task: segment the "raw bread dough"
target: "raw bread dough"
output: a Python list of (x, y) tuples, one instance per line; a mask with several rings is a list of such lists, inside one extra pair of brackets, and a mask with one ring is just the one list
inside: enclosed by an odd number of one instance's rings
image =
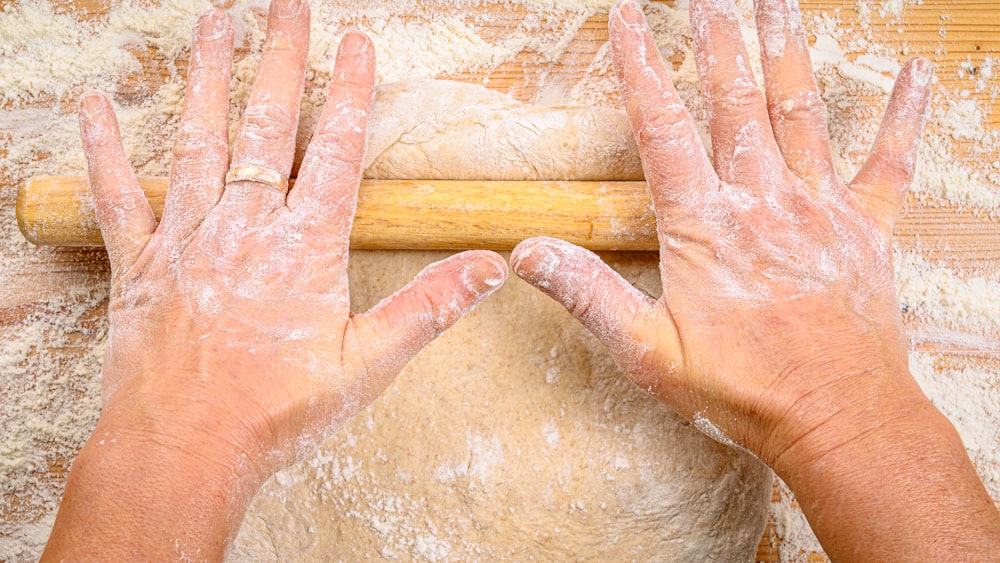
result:
[(622, 111), (609, 108), (573, 107), (543, 107), (523, 104), (509, 96), (477, 85), (441, 80), (418, 80), (379, 85), (376, 96), (365, 164), (365, 177), (387, 179), (526, 180), (642, 180), (643, 173), (627, 115)]
[[(595, 338), (557, 304), (512, 275), (505, 286), (414, 359), (380, 398), (353, 419), (312, 458), (280, 472), (257, 494), (230, 556), (239, 561), (312, 561), (384, 559), (443, 561), (591, 560), (596, 561), (752, 561), (763, 527), (771, 486), (771, 472), (753, 457), (716, 443), (624, 379)], [(352, 310), (363, 311), (410, 280), (425, 265), (448, 254), (440, 252), (354, 252), (350, 264)], [(425, 173), (455, 178), (458, 173), (430, 160), (431, 153), (447, 146), (404, 127), (386, 147), (374, 137), (372, 149), (380, 155), (370, 170), (412, 171), (405, 162), (392, 162), (387, 158), (422, 159)], [(631, 282), (655, 296), (661, 291), (655, 254), (606, 254), (606, 258)], [(519, 145), (517, 139), (479, 139), (479, 134), (525, 130), (511, 126), (466, 114), (459, 122), (478, 124), (477, 149)], [(424, 82), (431, 98), (458, 101), (468, 89)], [(551, 156), (550, 163), (570, 163), (581, 145), (570, 139), (562, 143), (574, 153)], [(579, 110), (558, 109), (558, 114), (591, 123)], [(548, 124), (543, 110), (521, 107), (516, 115), (535, 115)], [(475, 168), (465, 177), (495, 176), (497, 171)], [(428, 99), (401, 84), (405, 100)], [(440, 102), (428, 114), (444, 115), (448, 105)], [(468, 165), (457, 149), (447, 158)], [(491, 167), (507, 158), (482, 158)], [(406, 106), (381, 97), (380, 105)], [(423, 138), (416, 146), (400, 139)]]
[[(770, 471), (752, 457), (716, 443), (624, 379), (594, 337), (556, 303), (518, 279), (514, 278), (413, 360), (389, 389), (334, 437), (312, 459), (282, 471), (263, 487), (245, 520), (232, 557), (241, 561), (353, 561), (376, 559), (431, 561), (627, 560), (751, 562), (763, 528), (771, 482)], [(381, 252), (357, 252), (351, 257), (352, 309), (364, 310), (411, 279), (423, 265), (446, 256), (445, 252)], [(637, 286), (657, 294), (656, 256), (609, 254), (604, 256)]]

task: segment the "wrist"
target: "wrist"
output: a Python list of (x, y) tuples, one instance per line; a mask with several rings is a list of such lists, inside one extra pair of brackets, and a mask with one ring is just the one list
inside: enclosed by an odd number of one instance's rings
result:
[(147, 421), (130, 420), (136, 427), (103, 415), (94, 433), (82, 449), (73, 464), (62, 503), (45, 556), (59, 559), (89, 558), (113, 560), (198, 558), (220, 559), (238, 530), (244, 513), (262, 481), (260, 474), (245, 455), (226, 446), (220, 440), (207, 440), (204, 434), (169, 435), (167, 427), (151, 434)]
[(249, 484), (261, 483), (272, 474), (265, 462), (265, 447), (248, 436), (257, 434), (249, 430), (233, 431), (235, 424), (221, 423), (219, 414), (198, 415), (189, 410), (181, 414), (165, 417), (155, 415), (145, 406), (124, 411), (102, 413), (93, 433), (84, 446), (84, 450), (102, 451), (112, 444), (122, 444), (121, 451), (127, 450), (150, 461), (158, 461), (166, 466), (197, 465), (205, 475), (232, 475)]
[(274, 471), (268, 457), (269, 447), (261, 429), (240, 417), (231, 410), (218, 405), (198, 404), (188, 399), (167, 397), (177, 404), (164, 404), (151, 398), (136, 399), (126, 404), (122, 401), (105, 406), (94, 432), (83, 447), (98, 452), (113, 442), (123, 444), (121, 451), (130, 451), (136, 456), (164, 467), (194, 466), (203, 479), (226, 479), (230, 485), (256, 490)]
[(865, 400), (837, 402), (837, 409), (775, 457), (771, 467), (790, 486), (831, 560), (941, 560), (960, 552), (958, 559), (991, 551), (999, 518), (972, 465), (956, 430), (922, 393), (911, 377), (912, 386), (898, 378), (895, 385), (869, 389)]
[(208, 468), (240, 468), (249, 481), (264, 481), (275, 471), (273, 426), (256, 402), (247, 400), (252, 391), (221, 385), (226, 381), (237, 379), (236, 375), (227, 373), (208, 375), (192, 370), (185, 372), (155, 373), (141, 377), (135, 377), (106, 396), (99, 421), (91, 440), (100, 441), (103, 437), (97, 432), (129, 435), (134, 445), (167, 454), (199, 459)]
[(778, 475), (787, 481), (793, 481), (806, 468), (819, 465), (833, 469), (840, 466), (857, 466), (860, 461), (869, 457), (885, 459), (906, 454), (929, 438), (937, 444), (961, 448), (961, 441), (951, 424), (923, 394), (883, 388), (869, 390), (866, 398), (854, 400), (841, 399), (828, 404), (829, 410), (813, 417), (803, 417), (785, 424), (796, 424), (800, 430), (793, 441), (787, 442), (782, 450), (775, 455), (771, 463)]
[(943, 419), (923, 393), (916, 381), (909, 372), (904, 360), (896, 363), (883, 363), (878, 359), (858, 365), (856, 360), (865, 356), (857, 353), (851, 361), (834, 361), (831, 354), (799, 369), (768, 395), (773, 398), (781, 397), (761, 412), (757, 427), (764, 431), (756, 435), (757, 454), (781, 475), (784, 467), (800, 467), (852, 442), (862, 442), (884, 434), (894, 434), (910, 425), (921, 426), (931, 420)]

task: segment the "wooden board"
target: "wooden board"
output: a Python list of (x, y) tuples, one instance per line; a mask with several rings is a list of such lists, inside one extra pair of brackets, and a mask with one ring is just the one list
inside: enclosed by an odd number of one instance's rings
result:
[[(907, 7), (903, 17), (877, 17), (865, 32), (870, 39), (892, 46), (901, 59), (919, 54), (931, 58), (939, 67), (940, 88), (957, 91), (968, 88), (968, 81), (958, 78), (962, 63), (979, 64), (984, 54), (995, 54), (1000, 48), (1000, 12), (990, 0), (923, 0), (922, 4)], [(911, 198), (897, 231), (897, 242), (901, 248), (919, 248), (922, 253), (953, 268), (969, 272), (995, 272), (1000, 261), (1000, 223), (996, 219), (962, 210), (951, 204), (919, 205)], [(555, 65), (536, 52), (523, 52), (514, 60), (492, 69), (441, 77), (473, 82), (488, 80), (489, 87), (509, 93), (521, 100), (532, 101), (541, 89), (555, 82), (572, 83), (585, 74), (598, 49), (607, 41), (607, 16), (598, 14), (586, 21)], [(11, 278), (10, 298), (0, 305), (0, 326), (8, 327), (45, 310), (47, 301), (61, 294), (67, 279), (84, 276), (97, 282), (107, 277), (107, 263), (100, 250), (52, 250), (41, 252)], [(524, 17), (524, 8), (498, 3), (480, 7), (491, 17), (478, 20), (468, 19), (485, 38), (508, 36)], [(120, 97), (139, 99), (151, 95), (164, 82), (164, 61), (152, 59), (149, 52), (139, 52), (146, 72), (124, 77)], [(804, 14), (837, 13), (837, 18), (849, 25), (855, 21), (856, 0), (802, 0)], [(1000, 352), (934, 347), (948, 361), (967, 366), (969, 362), (1000, 368)], [(60, 1), (61, 5), (85, 18), (101, 18), (110, 10), (107, 0)], [(987, 90), (970, 92), (968, 96), (990, 109), (985, 118), (990, 129), (1000, 128), (1000, 101)], [(13, 207), (16, 185), (22, 178), (18, 171), (0, 168), (0, 206)], [(757, 556), (760, 562), (778, 562), (774, 522), (770, 524)], [(42, 99), (37, 105), (64, 112), (72, 111), (78, 90), (60, 99)], [(62, 483), (65, 475), (66, 459), (53, 459), (44, 479)], [(422, 9), (460, 10), (442, 0), (425, 2)], [(102, 322), (103, 310), (96, 310), (86, 322)], [(1000, 154), (978, 155), (981, 162), (1000, 160)], [(808, 554), (809, 560), (823, 560), (822, 554)], [(910, 318), (911, 328), (919, 328), (919, 321)], [(0, 7), (11, 4), (13, 0), (0, 0)], [(2, 517), (24, 517), (15, 512)], [(881, 2), (872, 0), (876, 12)], [(182, 70), (185, 60), (177, 61)]]

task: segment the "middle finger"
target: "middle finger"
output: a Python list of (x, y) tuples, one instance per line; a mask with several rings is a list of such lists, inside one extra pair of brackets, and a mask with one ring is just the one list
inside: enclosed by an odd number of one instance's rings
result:
[[(289, 176), (293, 161), (301, 95), (303, 90), (308, 52), (310, 11), (305, 0), (273, 0), (269, 11), (266, 40), (259, 69), (254, 81), (247, 107), (241, 121), (234, 145), (231, 167), (248, 166), (274, 171), (283, 179)], [(242, 180), (228, 183), (223, 203), (236, 204), (236, 210), (251, 224), (262, 222), (276, 209), (285, 205), (285, 190), (261, 182)]]
[(770, 120), (778, 144), (789, 168), (800, 178), (821, 189), (829, 189), (838, 183), (831, 155), (825, 107), (814, 77), (805, 32), (796, 0), (756, 0), (756, 20), (762, 55), (762, 62)]
[(691, 0), (691, 17), (695, 57), (702, 91), (707, 106), (716, 170), (722, 180), (738, 185), (763, 189), (771, 187), (787, 171), (773, 136), (763, 94), (758, 87), (750, 66), (733, 0)]
[(172, 153), (169, 185), (160, 230), (171, 241), (181, 241), (191, 234), (220, 199), (223, 189), (223, 180), (229, 161), (228, 124), (231, 68), (233, 53), (233, 27), (227, 15), (222, 10), (212, 10), (200, 18), (192, 47), (187, 82), (185, 89), (183, 113)]

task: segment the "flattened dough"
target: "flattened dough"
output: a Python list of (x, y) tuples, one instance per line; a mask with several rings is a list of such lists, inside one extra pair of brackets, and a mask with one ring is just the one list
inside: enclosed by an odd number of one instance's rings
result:
[(391, 83), (379, 86), (376, 95), (365, 163), (365, 177), (384, 179), (539, 180), (642, 180), (643, 173), (627, 115), (621, 111), (609, 108), (532, 106), (524, 104), (507, 95), (477, 85), (437, 80), (421, 80)]
[[(503, 288), (414, 359), (385, 393), (306, 461), (277, 473), (258, 494), (237, 538), (231, 559), (241, 561), (353, 561), (368, 560), (437, 561), (696, 561), (751, 562), (762, 533), (771, 486), (771, 472), (752, 457), (716, 443), (624, 379), (595, 338), (554, 302), (513, 276)], [(409, 281), (425, 265), (448, 255), (441, 252), (354, 252), (350, 264), (352, 311), (364, 311)], [(636, 286), (656, 296), (661, 291), (655, 254), (605, 254), (605, 258)], [(455, 171), (434, 167), (435, 173), (456, 178)], [(551, 161), (568, 161), (572, 156), (556, 155)], [(490, 131), (512, 131), (511, 127), (495, 126)], [(501, 138), (497, 147), (516, 142)]]

